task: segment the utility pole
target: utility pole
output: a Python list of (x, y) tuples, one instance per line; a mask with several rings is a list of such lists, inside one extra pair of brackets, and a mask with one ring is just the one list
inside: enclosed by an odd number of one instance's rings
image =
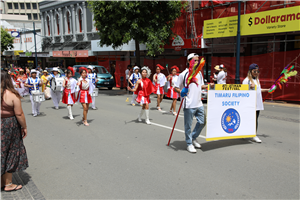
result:
[(241, 10), (240, 12), (241, 8), (241, 1), (239, 1), (238, 4), (238, 19), (237, 34), (236, 51), (237, 49), (236, 56), (236, 69), (235, 84), (240, 84), (240, 76), (239, 72), (240, 66), (240, 20)]
[(35, 51), (35, 68), (37, 68), (37, 63), (38, 65), (37, 60), (37, 55), (36, 42), (36, 35), (35, 26), (35, 22), (33, 22), (33, 27), (34, 31), (33, 29), (34, 37)]

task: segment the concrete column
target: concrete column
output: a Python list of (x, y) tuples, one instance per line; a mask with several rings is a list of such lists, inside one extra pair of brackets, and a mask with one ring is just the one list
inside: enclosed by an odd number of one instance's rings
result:
[(43, 13), (40, 13), (41, 25), (41, 35), (44, 36), (45, 36), (45, 24), (44, 20)]
[(74, 5), (70, 5), (72, 10), (72, 31), (73, 37), (72, 42), (76, 42), (77, 41), (76, 38), (75, 31), (76, 33), (75, 28), (75, 9)]
[(48, 36), (48, 30), (47, 17), (48, 13), (46, 11), (45, 13), (45, 17), (44, 21), (45, 27), (45, 36), (49, 37)]
[(61, 37), (60, 42), (63, 43), (64, 42), (63, 31), (63, 26), (64, 28), (63, 23), (63, 16), (62, 9), (60, 8), (58, 8), (60, 21), (59, 23), (61, 24), (59, 24), (60, 30), (60, 35)]
[(88, 40), (87, 35), (87, 19), (86, 10), (86, 6), (85, 2), (82, 2), (83, 10), (83, 18), (82, 23), (84, 36), (83, 41), (87, 41)]
[(92, 13), (92, 32), (96, 32), (96, 28), (94, 18), (94, 13)]
[(53, 12), (54, 11), (50, 10), (50, 21), (51, 19), (50, 26), (51, 26), (50, 31), (51, 29), (50, 35), (52, 38), (52, 43), (55, 43), (54, 34), (55, 34), (54, 25), (54, 19)]

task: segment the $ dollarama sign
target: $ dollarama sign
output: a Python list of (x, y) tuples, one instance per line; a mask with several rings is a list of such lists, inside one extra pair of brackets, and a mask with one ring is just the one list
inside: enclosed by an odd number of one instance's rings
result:
[[(241, 30), (241, 35), (250, 35), (263, 34), (284, 32), (299, 31), (300, 29), (300, 6), (297, 6), (288, 8), (277, 9), (270, 11), (241, 15), (241, 20), (240, 24)], [(203, 37), (208, 38), (227, 37), (236, 36), (237, 32), (237, 16), (232, 16), (234, 17), (229, 17), (204, 21), (204, 32)]]

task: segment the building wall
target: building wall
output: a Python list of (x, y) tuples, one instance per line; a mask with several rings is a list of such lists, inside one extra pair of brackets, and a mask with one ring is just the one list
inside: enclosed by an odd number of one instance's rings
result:
[(4, 2), (4, 6), (5, 14), (17, 15), (21, 15), (28, 16), (28, 20), (33, 21), (39, 21), (40, 19), (39, 12), (39, 7), (38, 3), (42, 0), (5, 0)]

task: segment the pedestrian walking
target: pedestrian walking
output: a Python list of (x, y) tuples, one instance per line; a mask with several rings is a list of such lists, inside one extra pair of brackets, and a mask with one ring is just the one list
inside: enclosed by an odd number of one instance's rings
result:
[[(87, 76), (91, 82), (92, 82), (96, 89), (96, 84), (98, 80), (97, 78), (97, 74), (94, 72), (93, 71), (94, 67), (92, 66), (88, 66), (87, 71), (88, 69), (88, 74)], [(97, 109), (95, 105), (96, 96), (91, 97), (92, 99), (92, 109), (95, 110)]]
[(1, 71), (1, 187), (7, 192), (14, 191), (22, 189), (22, 185), (17, 185), (12, 183), (12, 173), (17, 172), (24, 170), (28, 167), (28, 161), (25, 147), (23, 141), (27, 135), (27, 128), (25, 116), (22, 109), (21, 98), (20, 94), (15, 90), (12, 84), (11, 79), (6, 71)]
[[(257, 133), (258, 125), (258, 118), (261, 110), (264, 110), (262, 95), (262, 92), (267, 92), (270, 90), (268, 89), (262, 89), (260, 84), (259, 77), (259, 73), (260, 73), (258, 64), (252, 63), (249, 67), (248, 73), (246, 78), (243, 80), (242, 84), (248, 84), (250, 89), (255, 89), (256, 86), (256, 131)], [(255, 142), (259, 143), (263, 142), (256, 136), (250, 139)]]
[(151, 94), (155, 91), (155, 87), (154, 86), (149, 78), (151, 74), (151, 70), (146, 66), (145, 65), (142, 69), (142, 79), (139, 79), (135, 85), (134, 89), (131, 89), (128, 85), (128, 90), (134, 92), (138, 91), (138, 95), (136, 99), (137, 102), (142, 105), (142, 108), (139, 115), (138, 116), (138, 121), (140, 122), (142, 121), (141, 117), (142, 117), (145, 111), (146, 115), (146, 121), (145, 119), (146, 124), (150, 125), (151, 123), (149, 117), (149, 105), (151, 102), (150, 98), (150, 94)]
[[(28, 87), (29, 89), (30, 98), (32, 106), (32, 111), (33, 117), (35, 117), (40, 114), (39, 109), (40, 111), (41, 102), (34, 102), (32, 92), (36, 90), (37, 91), (39, 91), (39, 86), (43, 85), (42, 84), (41, 80), (37, 77), (37, 73), (35, 69), (32, 69), (31, 72), (31, 77), (29, 77), (25, 83), (25, 87)], [(35, 88), (34, 86), (35, 84)]]
[[(201, 93), (202, 89), (206, 89), (208, 86), (204, 84), (203, 77), (201, 71), (196, 75), (197, 83), (191, 83), (189, 86), (189, 91), (184, 99), (182, 99), (183, 103), (185, 136), (185, 138), (187, 145), (187, 150), (192, 153), (196, 153), (197, 152), (195, 148), (201, 148), (201, 146), (197, 140), (197, 138), (200, 134), (206, 123), (205, 118), (205, 114), (203, 104), (201, 100)], [(181, 91), (186, 85), (186, 79), (188, 75), (188, 69), (186, 68), (179, 76), (174, 89), (176, 92), (181, 93)], [(190, 62), (193, 58), (197, 62), (199, 62), (199, 57), (196, 53), (192, 53), (187, 56), (187, 66), (188, 68)], [(197, 121), (196, 126), (192, 132), (192, 125), (194, 115)], [(210, 84), (213, 86), (213, 83)]]
[(167, 78), (168, 84), (168, 88), (167, 97), (172, 99), (172, 105), (171, 103), (170, 113), (171, 113), (175, 116), (177, 115), (176, 110), (176, 105), (178, 96), (179, 97), (178, 93), (174, 91), (174, 88), (176, 81), (177, 83), (178, 77), (177, 73), (179, 73), (179, 68), (175, 65), (171, 67), (171, 73)]
[(87, 78), (87, 69), (83, 67), (82, 66), (79, 70), (81, 76), (78, 81), (77, 84), (78, 85), (80, 89), (78, 93), (77, 100), (78, 103), (79, 101), (82, 105), (83, 109), (83, 118), (82, 122), (85, 126), (89, 126), (88, 122), (87, 121), (87, 115), (89, 107), (89, 104), (92, 103), (92, 99), (90, 94), (93, 92), (94, 86), (91, 81)]
[[(129, 85), (129, 78), (131, 74), (130, 73), (131, 65), (128, 65), (126, 71), (125, 69), (125, 74), (127, 85), (128, 87)], [(127, 86), (126, 89), (127, 91)]]
[[(133, 69), (134, 73), (130, 75), (132, 76), (129, 77), (129, 82), (132, 89), (134, 89), (136, 84), (138, 80), (142, 78), (141, 74), (139, 73), (139, 69), (141, 69), (137, 66), (136, 65)], [(135, 100), (137, 96), (137, 92), (134, 92), (132, 96), (132, 100), (131, 102), (132, 106), (135, 106)]]
[(60, 91), (53, 90), (52, 86), (54, 80), (55, 82), (55, 78), (59, 78), (62, 76), (59, 73), (59, 72), (58, 68), (53, 67), (52, 72), (47, 79), (50, 83), (50, 88), (51, 88), (50, 92), (53, 103), (56, 110), (60, 109), (59, 108), (59, 103), (61, 99), (61, 91)]
[(156, 72), (153, 77), (153, 81), (155, 84), (155, 92), (157, 95), (157, 110), (161, 111), (160, 104), (162, 102), (164, 95), (164, 87), (167, 80), (164, 74), (160, 72), (165, 68), (159, 64), (157, 64), (156, 67)]
[(67, 104), (68, 116), (72, 121), (74, 118), (72, 114), (72, 107), (73, 105), (76, 101), (75, 94), (75, 90), (77, 83), (77, 81), (71, 76), (74, 76), (75, 72), (73, 68), (71, 67), (70, 66), (67, 70), (66, 76), (63, 82), (63, 92), (62, 103)]

